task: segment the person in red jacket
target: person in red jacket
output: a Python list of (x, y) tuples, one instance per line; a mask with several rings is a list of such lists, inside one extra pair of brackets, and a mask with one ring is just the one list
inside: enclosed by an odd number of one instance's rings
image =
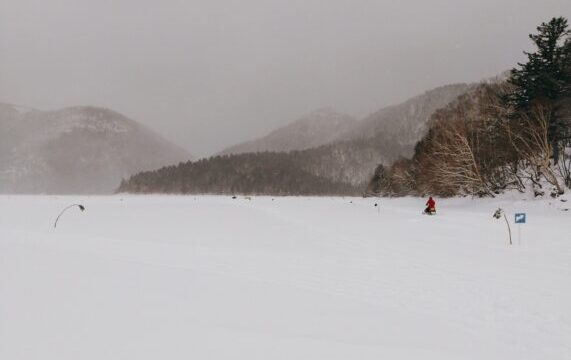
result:
[(426, 206), (427, 206), (424, 212), (428, 214), (432, 214), (436, 212), (435, 206), (435, 202), (433, 198), (431, 197), (430, 196), (426, 204)]

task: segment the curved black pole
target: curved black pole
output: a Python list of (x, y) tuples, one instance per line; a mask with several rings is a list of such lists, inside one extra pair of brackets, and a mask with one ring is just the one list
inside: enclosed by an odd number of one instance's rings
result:
[(508, 228), (509, 240), (509, 244), (512, 245), (511, 229), (509, 223), (505, 214), (505, 212), (503, 215)]
[(54, 228), (58, 227), (57, 226), (57, 223), (59, 219), (63, 214), (66, 211), (71, 208), (76, 206), (79, 207), (80, 210), (83, 211), (85, 210), (85, 207), (83, 205), (79, 204), (72, 204), (63, 209), (56, 219), (54, 223)]

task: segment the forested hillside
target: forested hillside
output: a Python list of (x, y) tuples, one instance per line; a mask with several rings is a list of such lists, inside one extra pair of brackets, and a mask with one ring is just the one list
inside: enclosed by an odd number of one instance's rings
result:
[(566, 187), (571, 189), (571, 34), (566, 18), (554, 18), (547, 23), (542, 23), (530, 37), (536, 48), (534, 52), (526, 53), (528, 60), (511, 71), (507, 81), (481, 85), (434, 114), (431, 119), (429, 132), (417, 145), (412, 159), (402, 159), (389, 167), (379, 165), (369, 185), (368, 193), (385, 195), (434, 194), (445, 196), (465, 195), (492, 196), (510, 188), (524, 191), (531, 188), (538, 197), (547, 193), (555, 197), (563, 193)]
[(361, 194), (365, 189), (372, 170), (380, 158), (390, 162), (398, 156), (387, 157), (387, 154), (398, 154), (400, 149), (395, 148), (395, 144), (389, 141), (376, 142), (356, 140), (350, 142), (340, 142), (302, 151), (250, 153), (233, 155), (224, 155), (162, 168), (155, 171), (142, 172), (121, 183), (120, 192), (183, 193), (245, 193), (301, 195), (312, 194)]
[(307, 171), (300, 163), (307, 163), (307, 158), (305, 152), (280, 153), (270, 152), (218, 156), (193, 162), (182, 163), (176, 166), (169, 166), (154, 171), (142, 172), (122, 182), (118, 190), (120, 192), (143, 193), (215, 194), (260, 194), (283, 195), (355, 195), (360, 193), (360, 188), (346, 183), (334, 181)]
[[(304, 195), (313, 194), (346, 194), (415, 195), (434, 194), (442, 196), (469, 195), (492, 196), (508, 189), (523, 191), (531, 186), (538, 195), (548, 192), (556, 197), (571, 185), (571, 38), (566, 18), (555, 18), (541, 25), (530, 37), (537, 49), (527, 54), (528, 61), (513, 69), (505, 80), (500, 78), (477, 85), (456, 84), (434, 89), (398, 105), (387, 107), (356, 123), (331, 143), (309, 149), (286, 152), (250, 153), (215, 157), (194, 163), (190, 162), (139, 174), (123, 181), (118, 191), (137, 192)], [(287, 131), (276, 133), (296, 135), (300, 122)]]
[[(383, 109), (358, 122), (351, 121), (330, 111), (321, 111), (277, 131), (264, 138), (236, 147), (235, 152), (255, 146), (269, 146), (273, 138), (278, 144), (306, 144), (310, 141), (321, 141), (323, 137), (304, 136), (301, 140), (296, 138), (307, 125), (334, 119), (336, 129), (341, 133), (334, 135), (327, 129), (328, 137), (337, 139), (327, 144), (307, 149), (278, 153), (274, 152), (263, 154), (250, 153), (238, 155), (231, 154), (203, 160), (196, 164), (188, 163), (139, 174), (123, 182), (120, 191), (133, 192), (199, 193), (203, 191), (214, 193), (238, 193), (311, 194), (340, 193), (351, 194), (364, 192), (376, 166), (380, 163), (389, 165), (403, 156), (412, 156), (414, 145), (427, 132), (427, 122), (436, 109), (450, 102), (471, 87), (464, 84), (455, 84), (430, 90), (403, 103)], [(224, 173), (223, 169), (234, 169), (227, 177), (215, 175)], [(267, 174), (276, 171), (283, 175), (278, 179)], [(302, 188), (298, 181), (302, 178), (310, 183)], [(204, 179), (209, 179), (209, 186), (203, 185)]]

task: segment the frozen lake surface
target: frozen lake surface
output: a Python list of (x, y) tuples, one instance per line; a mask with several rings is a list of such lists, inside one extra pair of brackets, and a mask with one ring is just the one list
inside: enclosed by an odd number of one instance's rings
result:
[[(571, 215), (571, 201), (496, 199), (475, 200), (467, 198), (438, 201), (438, 216), (421, 216), (424, 199), (298, 198), (186, 196), (115, 196), (104, 197), (66, 196), (0, 196), (0, 359), (138, 359), (261, 359), (488, 359), (569, 359), (571, 352)], [(491, 217), (498, 205), (506, 209), (514, 237), (514, 246), (508, 246), (506, 223)], [(53, 229), (53, 222), (61, 209), (72, 203), (82, 203), (88, 210), (70, 209)], [(527, 223), (521, 227), (521, 244), (513, 217), (514, 212), (527, 212)]]

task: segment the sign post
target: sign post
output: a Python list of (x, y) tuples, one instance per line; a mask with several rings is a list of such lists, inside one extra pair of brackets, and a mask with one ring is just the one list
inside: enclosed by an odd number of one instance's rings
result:
[(526, 222), (526, 213), (516, 213), (514, 219), (516, 224), (518, 224), (518, 244), (521, 245), (521, 224), (525, 224)]

